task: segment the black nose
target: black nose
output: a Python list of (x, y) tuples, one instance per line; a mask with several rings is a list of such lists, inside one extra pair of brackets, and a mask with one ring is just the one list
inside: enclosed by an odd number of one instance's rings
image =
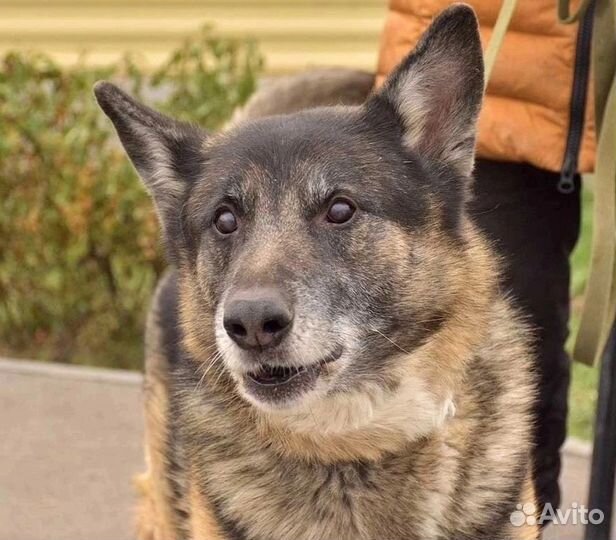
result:
[(223, 321), (224, 327), (229, 336), (241, 347), (246, 349), (275, 347), (289, 331), (293, 318), (292, 308), (279, 291), (272, 288), (251, 288), (237, 291), (231, 294), (225, 304)]

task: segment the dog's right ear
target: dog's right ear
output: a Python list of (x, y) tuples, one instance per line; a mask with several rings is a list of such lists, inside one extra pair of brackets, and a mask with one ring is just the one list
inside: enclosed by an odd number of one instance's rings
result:
[(203, 149), (206, 136), (205, 132), (195, 126), (174, 120), (140, 104), (113, 84), (106, 82), (98, 82), (93, 89), (99, 105), (113, 123), (124, 148), (140, 176), (154, 199), (161, 223), (166, 232), (179, 222), (181, 206), (190, 183), (196, 180), (201, 172), (204, 159)]

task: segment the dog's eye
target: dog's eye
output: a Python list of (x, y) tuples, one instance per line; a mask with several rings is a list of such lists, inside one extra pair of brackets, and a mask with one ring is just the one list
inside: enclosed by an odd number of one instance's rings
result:
[(356, 208), (352, 202), (347, 199), (339, 198), (333, 200), (329, 207), (326, 217), (329, 222), (336, 224), (342, 224), (348, 222), (353, 216), (355, 214)]
[(216, 228), (221, 234), (226, 235), (230, 234), (237, 230), (238, 226), (238, 222), (236, 217), (232, 211), (227, 207), (223, 207), (218, 210), (215, 217), (214, 224)]

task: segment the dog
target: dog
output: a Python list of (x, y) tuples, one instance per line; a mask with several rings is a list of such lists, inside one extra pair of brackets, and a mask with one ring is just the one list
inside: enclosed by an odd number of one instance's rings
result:
[(498, 259), (466, 213), (474, 159), (476, 125), (483, 95), (483, 59), (476, 18), (471, 8), (459, 3), (438, 16), (415, 48), (383, 85), (360, 103), (295, 110), (291, 100), (281, 100), (283, 111), (262, 98), (220, 134), (210, 134), (152, 111), (106, 81), (96, 84), (95, 95), (154, 200), (171, 268), (157, 288), (146, 330), (146, 456), (149, 470), (140, 482), (139, 538), (162, 540), (522, 540), (539, 538), (532, 516), (521, 524), (510, 517), (525, 504), (534, 502), (531, 455), (531, 412), (535, 391), (529, 330), (498, 285)]

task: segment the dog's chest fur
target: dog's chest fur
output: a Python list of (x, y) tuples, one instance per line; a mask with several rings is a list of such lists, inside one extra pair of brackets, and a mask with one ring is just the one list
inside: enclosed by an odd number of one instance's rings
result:
[[(185, 390), (198, 383), (198, 378), (189, 381), (184, 374), (173, 398), (178, 429), (174, 430), (172, 455), (179, 453), (185, 493), (195, 488), (211, 503), (215, 517), (227, 540), (349, 540), (450, 538), (449, 530), (464, 520), (465, 526), (457, 530), (456, 540), (487, 538), (498, 538), (503, 513), (511, 512), (519, 494), (515, 486), (520, 484), (528, 469), (524, 448), (516, 459), (505, 459), (498, 449), (494, 455), (490, 448), (493, 438), (507, 438), (509, 447), (515, 450), (514, 439), (519, 435), (514, 428), (508, 437), (497, 423), (499, 413), (495, 408), (495, 397), (471, 404), (460, 403), (459, 414), (437, 435), (410, 444), (401, 452), (387, 455), (375, 462), (359, 461), (328, 464), (284, 456), (248, 421), (229, 413), (229, 403), (214, 396)], [(488, 373), (481, 373), (483, 381), (477, 381), (473, 398), (495, 384)], [(485, 468), (495, 469), (500, 466), (502, 477), (485, 483)], [(469, 529), (468, 536), (460, 535), (463, 528)], [(489, 509), (490, 504), (498, 509), (497, 514)], [(188, 362), (185, 369), (192, 371)]]
[[(388, 456), (377, 463), (360, 462), (325, 464), (284, 457), (260, 441), (255, 433), (224, 432), (223, 421), (219, 427), (213, 426), (202, 433), (199, 442), (191, 440), (188, 460), (192, 471), (190, 481), (197, 483), (207, 499), (214, 502), (216, 517), (229, 537), (241, 539), (353, 540), (382, 538), (411, 540), (422, 538), (439, 511), (437, 501), (446, 487), (442, 480), (444, 471), (436, 469), (436, 460), (419, 457), (414, 449), (402, 455)], [(425, 515), (425, 523), (408, 517)], [(429, 477), (431, 486), (421, 485)], [(440, 467), (448, 467), (442, 461)], [(433, 451), (426, 448), (428, 455)]]

